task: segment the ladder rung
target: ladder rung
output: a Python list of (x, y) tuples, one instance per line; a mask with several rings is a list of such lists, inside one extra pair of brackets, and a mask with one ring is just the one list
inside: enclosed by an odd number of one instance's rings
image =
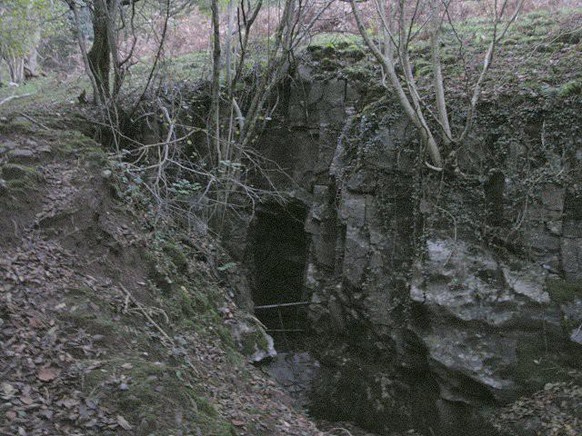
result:
[(279, 332), (305, 332), (305, 330), (301, 329), (267, 329), (266, 332), (276, 333)]
[(265, 305), (255, 306), (254, 308), (255, 310), (260, 309), (272, 309), (276, 308), (287, 307), (300, 306), (314, 304), (308, 301), (303, 302), (284, 303), (278, 304)]

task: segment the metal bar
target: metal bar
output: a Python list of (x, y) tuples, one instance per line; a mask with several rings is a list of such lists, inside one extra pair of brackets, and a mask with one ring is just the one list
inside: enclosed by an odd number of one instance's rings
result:
[(287, 349), (291, 349), (288, 338), (285, 331), (286, 330), (285, 327), (282, 314), (280, 308), (277, 308), (277, 310), (280, 322), (281, 330), (283, 334), (284, 339), (287, 347)]
[(300, 302), (286, 303), (267, 305), (255, 306), (254, 308), (255, 310), (260, 309), (272, 309), (284, 307), (289, 307), (307, 305), (313, 304), (314, 303), (307, 301), (303, 301), (305, 302)]
[(305, 332), (305, 330), (301, 329), (267, 329), (266, 332)]

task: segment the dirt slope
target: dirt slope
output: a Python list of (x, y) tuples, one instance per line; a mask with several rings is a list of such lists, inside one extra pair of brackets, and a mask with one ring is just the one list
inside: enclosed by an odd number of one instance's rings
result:
[(176, 435), (312, 435), (321, 434), (307, 418), (292, 409), (290, 399), (237, 353), (223, 320), (238, 313), (215, 281), (207, 253), (209, 242), (149, 225), (146, 212), (132, 211), (123, 200), (122, 171), (110, 166), (107, 157), (96, 144), (74, 131), (46, 130), (18, 117), (0, 128), (0, 435), (85, 435), (89, 434)]

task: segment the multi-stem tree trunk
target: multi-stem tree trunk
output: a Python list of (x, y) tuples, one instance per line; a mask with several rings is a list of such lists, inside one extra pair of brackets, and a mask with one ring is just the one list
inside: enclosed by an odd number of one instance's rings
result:
[(12, 55), (5, 58), (7, 63), (11, 80), (11, 82), (16, 83), (21, 83), (24, 79), (24, 58), (20, 56)]
[[(417, 129), (433, 164), (426, 162), (429, 167), (436, 170), (442, 170), (444, 164), (441, 147), (462, 143), (471, 127), (476, 107), (481, 94), (481, 87), (491, 65), (496, 47), (516, 18), (525, 0), (517, 0), (512, 14), (508, 16), (509, 0), (494, 0), (494, 15), (492, 23), (493, 31), (479, 77), (474, 84), (471, 99), (467, 109), (465, 125), (460, 136), (453, 135), (446, 103), (444, 80), (440, 58), (442, 25), (445, 15), (449, 18), (448, 25), (457, 33), (449, 14), (450, 2), (443, 2), (439, 0), (416, 0), (411, 2), (412, 10), (408, 11), (404, 1), (389, 2), (398, 12), (394, 14), (389, 13), (384, 0), (374, 0), (376, 11), (375, 17), (379, 23), (379, 27), (384, 37), (384, 50), (372, 37), (356, 0), (349, 0), (358, 29), (365, 43), (382, 68), (383, 76), (387, 78), (404, 111)], [(425, 26), (419, 18), (419, 12), (425, 5), (429, 6), (429, 15), (426, 20), (430, 25), (433, 85), (437, 110), (435, 114), (427, 105), (428, 95), (421, 95), (421, 90), (417, 85), (412, 68), (410, 43), (417, 33), (414, 29)], [(396, 60), (400, 63), (402, 74), (396, 74)], [(433, 127), (431, 120), (436, 122), (437, 128)]]

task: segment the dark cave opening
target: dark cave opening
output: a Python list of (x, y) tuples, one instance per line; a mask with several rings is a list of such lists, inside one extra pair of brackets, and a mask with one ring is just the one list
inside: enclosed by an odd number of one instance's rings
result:
[(301, 304), (282, 306), (291, 303), (300, 303), (306, 301), (304, 282), (305, 267), (307, 258), (308, 239), (304, 229), (304, 224), (307, 214), (307, 207), (297, 200), (286, 204), (272, 203), (262, 205), (257, 211), (252, 228), (250, 250), (250, 256), (252, 276), (252, 295), (255, 306), (255, 315), (267, 327), (268, 333), (274, 338), (277, 351), (288, 351), (295, 348), (309, 331), (306, 317), (306, 306)]

